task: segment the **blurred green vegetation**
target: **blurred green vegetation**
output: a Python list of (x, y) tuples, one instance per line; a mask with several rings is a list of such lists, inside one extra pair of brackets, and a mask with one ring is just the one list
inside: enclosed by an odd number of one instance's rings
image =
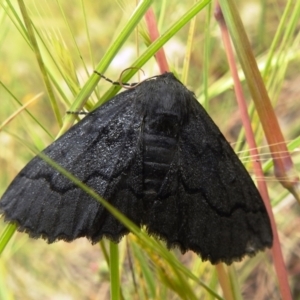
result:
[[(107, 1), (42, 1), (28, 0), (26, 5), (46, 68), (50, 75), (56, 103), (63, 118), (77, 95), (128, 21), (137, 3), (129, 0)], [(17, 1), (1, 1), (0, 6), (0, 89), (1, 97), (0, 124), (36, 95), (42, 92), (42, 96), (14, 118), (0, 131), (0, 196), (19, 171), (34, 155), (25, 144), (30, 144), (41, 150), (51, 143), (61, 128), (53, 111), (40, 69), (34, 52), (22, 26), (21, 16)], [(92, 246), (85, 238), (71, 243), (58, 242), (49, 246), (45, 241), (29, 239), (26, 234), (16, 233), (0, 257), (0, 299), (110, 299), (110, 273), (102, 250), (109, 248), (108, 241), (103, 243), (102, 248), (97, 245)], [(187, 47), (189, 25), (185, 26), (170, 39), (164, 47), (170, 67), (180, 76), (183, 69), (188, 67), (187, 86), (194, 91), (199, 101), (204, 102), (204, 76), (208, 82), (209, 112), (229, 141), (233, 143), (237, 140), (241, 129), (240, 115), (238, 111), (218, 26), (213, 17), (208, 24), (208, 10), (204, 9), (197, 15), (192, 45)], [(122, 299), (214, 299), (200, 284), (175, 272), (157, 253), (153, 253), (134, 236), (130, 235), (119, 243)], [(275, 64), (265, 80), (276, 74), (268, 86), (282, 129), (287, 140), (296, 139), (300, 133), (299, 119), (300, 115), (299, 54), (299, 33), (295, 31), (292, 40), (286, 46), (283, 59)], [(299, 279), (300, 275), (299, 245), (299, 205), (275, 180), (270, 171), (263, 180), (267, 180), (282, 244), (294, 299), (300, 299)], [(254, 52), (262, 70), (285, 9), (290, 1), (278, 0), (252, 1), (240, 0), (237, 4)], [(244, 299), (278, 299), (278, 287), (268, 251), (234, 265)], [(145, 42), (147, 38), (145, 23), (143, 19), (138, 27), (141, 35), (131, 34), (108, 67), (105, 76), (117, 81), (121, 72), (128, 67), (147, 49)], [(176, 249), (171, 253), (198, 278), (218, 294), (222, 295), (215, 268), (192, 253), (181, 254)], [(154, 1), (152, 7), (156, 15), (160, 32), (164, 32), (186, 12), (196, 1), (186, 1), (174, 0), (170, 1)], [(87, 102), (91, 108), (111, 86), (102, 80)], [(143, 67), (145, 78), (159, 73), (158, 68), (152, 57)], [(262, 153), (269, 155), (264, 140), (259, 136)], [(299, 156), (296, 149), (292, 153), (295, 164), (299, 167)], [(207, 41), (206, 29), (210, 40), (208, 55), (203, 52)], [(6, 224), (0, 219), (0, 234)], [(191, 60), (184, 60), (188, 51)], [(204, 74), (203, 69), (206, 64), (208, 69)], [(137, 82), (136, 76), (130, 81)]]

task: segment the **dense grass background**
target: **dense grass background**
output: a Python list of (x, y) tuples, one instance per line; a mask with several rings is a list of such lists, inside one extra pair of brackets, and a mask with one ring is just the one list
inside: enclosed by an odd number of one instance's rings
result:
[[(139, 23), (138, 31), (133, 31), (114, 54), (110, 45), (120, 37), (120, 32), (126, 27), (136, 5), (135, 1), (44, 1), (28, 0), (26, 5), (43, 63), (39, 66), (37, 53), (24, 22), (19, 6), (23, 1), (1, 1), (0, 6), (0, 70), (0, 90), (1, 96), (0, 125), (6, 121), (24, 105), (38, 94), (38, 99), (29, 106), (27, 110), (19, 113), (1, 128), (0, 137), (0, 195), (4, 192), (11, 180), (34, 155), (28, 146), (41, 150), (52, 142), (70, 117), (65, 115), (80, 93), (94, 91), (86, 104), (87, 110), (100, 103), (111, 88), (110, 84), (102, 80), (94, 90), (94, 83), (89, 81), (97, 64), (107, 77), (117, 81), (121, 72), (144, 54), (150, 42), (144, 20)], [(16, 233), (3, 251), (0, 261), (0, 299), (110, 299), (109, 244), (106, 240), (100, 245), (92, 245), (84, 238), (71, 243), (58, 242), (49, 246), (45, 241), (29, 239), (26, 234)], [(287, 140), (295, 140), (294, 148), (291, 152), (297, 169), (299, 158), (297, 153), (299, 130), (300, 105), (299, 70), (299, 8), (294, 1), (274, 0), (249, 1), (239, 0), (238, 8), (278, 117), (282, 129)], [(189, 23), (178, 31), (174, 31), (164, 47), (169, 65), (207, 108), (210, 114), (230, 142), (234, 143), (241, 140), (243, 132), (232, 86), (232, 82), (218, 26), (213, 17), (214, 3), (199, 12), (193, 22), (194, 29)], [(119, 245), (120, 286), (122, 299), (215, 299), (203, 286), (202, 282), (219, 295), (223, 295), (216, 269), (207, 262), (203, 262), (192, 252), (181, 255), (178, 251), (164, 252), (164, 245), (148, 238), (148, 243), (129, 234)], [(294, 300), (300, 298), (299, 279), (300, 275), (299, 244), (299, 205), (292, 196), (277, 183), (271, 169), (261, 180), (267, 180)], [(270, 253), (266, 251), (252, 258), (225, 269), (235, 286), (234, 299), (279, 299), (279, 289)], [(156, 16), (161, 35), (174, 24), (180, 24), (183, 15), (194, 5), (194, 1), (155, 1), (152, 6)], [(264, 163), (269, 156), (258, 118), (253, 115), (253, 125)], [(146, 57), (141, 63), (146, 77), (158, 74), (159, 70), (154, 57), (147, 61)], [(280, 38), (271, 57), (271, 65), (266, 71), (266, 63), (278, 33)], [(250, 159), (241, 153), (241, 158), (251, 173)], [(251, 98), (242, 77), (240, 77), (250, 104)], [(0, 219), (0, 235), (6, 226)], [(129, 79), (132, 83), (139, 80), (137, 76)], [(48, 79), (51, 88), (44, 87)], [(108, 56), (114, 57), (110, 63)]]

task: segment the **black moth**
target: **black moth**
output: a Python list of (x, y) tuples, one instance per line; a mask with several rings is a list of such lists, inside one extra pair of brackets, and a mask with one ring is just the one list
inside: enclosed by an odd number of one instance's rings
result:
[[(260, 195), (246, 170), (218, 128), (188, 89), (169, 72), (142, 82), (134, 88), (120, 93), (104, 105), (89, 114), (42, 152), (93, 189), (139, 226), (144, 225), (149, 233), (165, 241), (168, 248), (179, 247), (182, 252), (191, 250), (212, 263), (224, 262), (228, 264), (240, 260), (245, 255), (253, 255), (258, 251), (271, 246), (273, 238), (269, 219)], [(25, 231), (33, 238), (43, 237), (51, 243), (59, 239), (70, 241), (80, 237), (86, 237), (94, 243), (106, 237), (117, 243), (128, 232), (127, 228), (116, 219), (98, 202), (37, 156), (29, 162), (17, 176), (4, 194), (0, 202), (0, 209), (7, 221), (16, 222), (20, 231)]]

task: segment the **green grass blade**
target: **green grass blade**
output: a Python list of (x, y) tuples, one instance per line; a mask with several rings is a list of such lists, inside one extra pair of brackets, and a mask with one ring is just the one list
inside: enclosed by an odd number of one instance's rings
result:
[[(153, 0), (143, 0), (145, 1), (140, 1), (138, 6), (128, 22), (116, 39), (110, 47), (100, 62), (96, 67), (96, 70), (101, 73), (103, 73), (109, 65), (121, 47), (125, 42), (145, 13), (150, 6)], [(99, 76), (93, 73), (81, 90), (70, 109), (72, 111), (79, 111), (83, 106), (91, 94), (94, 90), (97, 84), (100, 79)], [(64, 124), (58, 136), (65, 132), (71, 125), (75, 119), (75, 115), (68, 115), (65, 119)]]
[(120, 285), (119, 266), (119, 257), (118, 244), (111, 242), (110, 243), (110, 276), (111, 290), (110, 288), (111, 294), (111, 300), (119, 300), (120, 298)]
[(7, 223), (0, 237), (0, 255), (2, 254), (4, 250), (14, 233), (15, 233), (17, 226), (14, 224), (9, 223), (8, 225)]

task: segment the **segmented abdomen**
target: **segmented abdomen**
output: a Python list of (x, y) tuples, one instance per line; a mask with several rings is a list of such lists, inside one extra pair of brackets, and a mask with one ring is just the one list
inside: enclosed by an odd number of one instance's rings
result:
[(157, 195), (169, 169), (177, 148), (178, 121), (177, 116), (163, 115), (158, 115), (155, 119), (145, 123), (143, 134), (143, 174), (144, 192), (146, 196), (148, 194)]

